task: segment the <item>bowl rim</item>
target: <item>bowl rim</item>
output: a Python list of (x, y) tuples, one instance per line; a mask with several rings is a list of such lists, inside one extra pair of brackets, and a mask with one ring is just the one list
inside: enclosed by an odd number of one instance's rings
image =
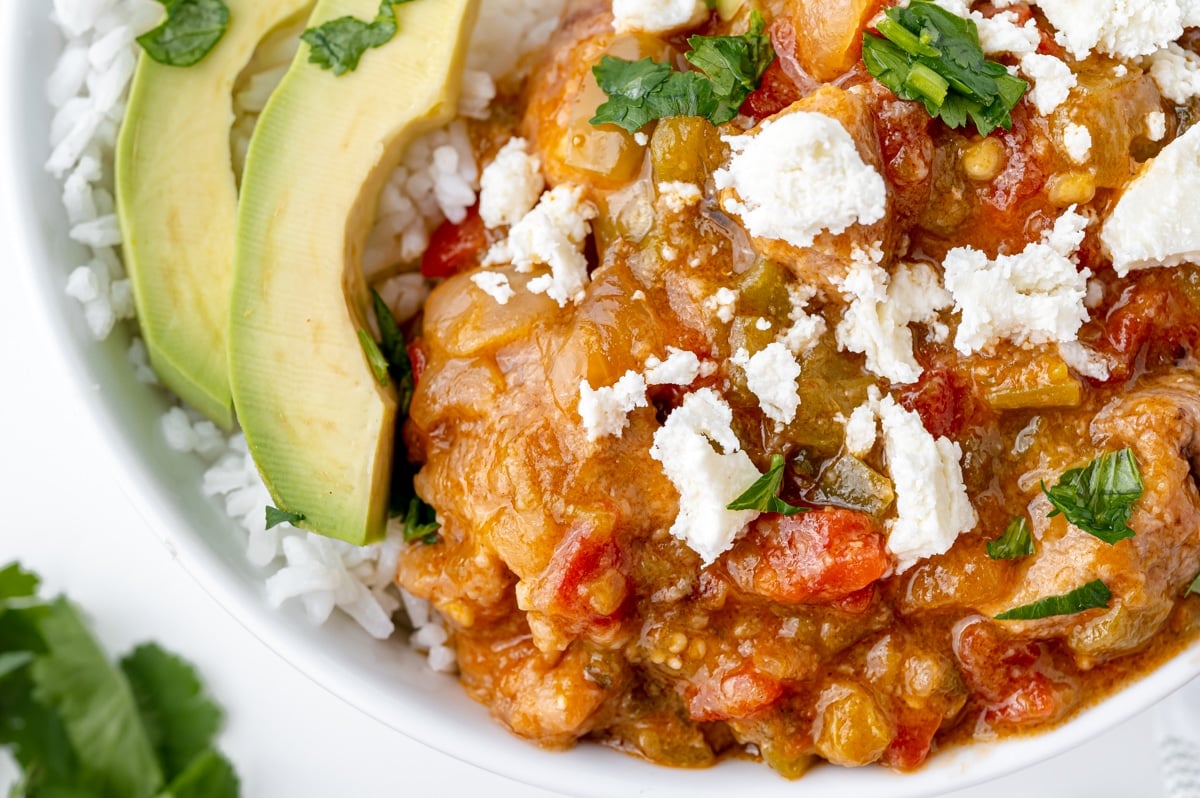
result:
[[(437, 702), (408, 689), (403, 695), (379, 697), (374, 680), (364, 678), (349, 660), (321, 645), (332, 633), (310, 627), (293, 614), (269, 608), (260, 587), (234, 571), (173, 499), (172, 488), (119, 425), (118, 397), (109, 391), (85, 393), (87, 385), (112, 380), (127, 387), (133, 383), (132, 368), (128, 375), (106, 375), (88, 352), (98, 345), (72, 331), (65, 315), (71, 313), (58, 270), (33, 267), (51, 260), (54, 247), (37, 233), (42, 220), (25, 198), (61, 185), (43, 171), (40, 159), (31, 157), (45, 146), (47, 129), (35, 123), (50, 116), (48, 107), (27, 115), (32, 96), (47, 106), (41, 88), (46, 74), (29, 72), (26, 48), (40, 25), (49, 26), (50, 5), (34, 0), (0, 3), (0, 39), (8, 40), (0, 64), (0, 110), (8, 135), (0, 136), (0, 173), (10, 177), (0, 184), (8, 209), (17, 271), (38, 308), (37, 313), (54, 339), (52, 346), (71, 373), (87, 375), (89, 379), (76, 381), (73, 398), (107, 445), (123, 492), (161, 544), (167, 546), (196, 584), (254, 637), (315, 684), (388, 727), (463, 762), (517, 781), (550, 790), (570, 789), (573, 794), (602, 796), (621, 791), (647, 796), (714, 796), (751, 785), (764, 796), (793, 794), (796, 787), (762, 765), (734, 760), (704, 771), (677, 770), (649, 764), (590, 745), (551, 755), (501, 732), (507, 740), (447, 717)], [(1050, 731), (1027, 737), (1009, 737), (995, 743), (974, 743), (938, 753), (916, 774), (897, 774), (878, 767), (852, 771), (823, 767), (803, 777), (803, 788), (813, 797), (843, 793), (915, 798), (970, 787), (1036, 764), (1082, 744), (1155, 704), (1200, 674), (1200, 643), (1198, 639), (1171, 659)]]

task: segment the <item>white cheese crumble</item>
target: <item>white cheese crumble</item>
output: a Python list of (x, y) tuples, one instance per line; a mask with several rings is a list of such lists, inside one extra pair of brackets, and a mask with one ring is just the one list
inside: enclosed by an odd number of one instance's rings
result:
[(1077, 59), (1084, 60), (1094, 49), (1119, 58), (1134, 58), (1152, 53), (1178, 38), (1182, 34), (1185, 14), (1177, 0), (1034, 0), (1057, 31), (1056, 41), (1070, 51)]
[(1063, 145), (1068, 156), (1075, 164), (1085, 164), (1090, 158), (1092, 143), (1092, 136), (1090, 130), (1084, 125), (1069, 122), (1063, 129)]
[(664, 33), (696, 25), (703, 21), (707, 15), (709, 9), (702, 0), (613, 0), (612, 7), (614, 29), (619, 33), (634, 32)]
[(500, 305), (506, 305), (515, 294), (506, 275), (497, 272), (487, 271), (481, 271), (472, 275), (470, 279), (479, 289), (496, 301)]
[(1071, 89), (1077, 85), (1076, 75), (1064, 61), (1053, 56), (1033, 53), (1024, 55), (1020, 61), (1021, 71), (1029, 78), (1033, 85), (1028, 95), (1030, 100), (1042, 115), (1052, 114), (1068, 97)]
[(510, 263), (521, 273), (529, 273), (538, 265), (549, 266), (551, 273), (532, 278), (526, 286), (531, 293), (544, 293), (562, 306), (581, 298), (588, 280), (587, 261), (583, 253), (585, 241), (590, 231), (589, 221), (597, 215), (597, 208), (583, 198), (583, 189), (577, 186), (561, 185), (543, 195), (535, 208), (513, 225), (507, 238), (491, 247), (484, 260), (484, 266)]
[(826, 321), (821, 316), (807, 313), (807, 305), (817, 293), (814, 287), (802, 284), (791, 284), (788, 289), (791, 308), (789, 314), (790, 326), (778, 335), (777, 340), (782, 343), (796, 356), (802, 356), (813, 350), (827, 329)]
[(1023, 25), (1017, 24), (1017, 15), (1011, 11), (1003, 11), (988, 18), (977, 12), (971, 12), (970, 17), (976, 24), (982, 49), (987, 54), (1009, 53), (1020, 55), (1036, 52), (1040, 42), (1040, 33), (1034, 20), (1029, 18)]
[(1100, 381), (1107, 381), (1111, 375), (1112, 362), (1108, 356), (1087, 347), (1077, 341), (1071, 341), (1058, 344), (1059, 354), (1069, 367), (1085, 377)]
[(882, 254), (877, 252), (872, 255), (856, 257), (839, 289), (850, 303), (834, 333), (841, 350), (865, 354), (867, 370), (894, 383), (908, 384), (916, 381), (923, 371), (913, 355), (913, 337), (908, 325), (912, 323), (937, 323), (937, 312), (951, 305), (951, 297), (940, 284), (936, 272), (925, 264), (901, 265), (893, 278), (878, 264)]
[(885, 456), (895, 491), (897, 518), (888, 524), (887, 549), (897, 560), (896, 573), (905, 572), (920, 560), (947, 552), (960, 534), (973, 528), (977, 522), (977, 515), (967, 495), (960, 466), (962, 453), (959, 445), (944, 437), (936, 439), (925, 429), (918, 413), (904, 409), (890, 395), (879, 402), (879, 414), (882, 424)]
[(861, 458), (870, 453), (877, 440), (877, 419), (881, 397), (879, 389), (871, 385), (868, 389), (868, 399), (853, 411), (845, 423), (844, 436), (844, 446), (851, 455)]
[(529, 153), (528, 144), (524, 138), (513, 138), (504, 145), (493, 160), (483, 171), (480, 180), (479, 213), (486, 227), (492, 229), (501, 226), (514, 224), (529, 213), (536, 205), (545, 185), (540, 169), (540, 159), (535, 155)]
[(1173, 43), (1154, 53), (1149, 60), (1149, 72), (1163, 95), (1177, 105), (1184, 105), (1193, 97), (1200, 95), (1200, 57), (1174, 43)]
[(588, 440), (593, 442), (604, 436), (620, 436), (629, 424), (628, 414), (637, 408), (647, 407), (646, 382), (641, 375), (633, 371), (627, 371), (613, 386), (594, 389), (586, 379), (581, 381), (578, 409)]
[(801, 368), (795, 357), (783, 343), (776, 341), (752, 355), (744, 348), (739, 349), (730, 360), (744, 371), (748, 388), (757, 398), (764, 415), (779, 424), (788, 424), (794, 419), (801, 401), (796, 380), (800, 376)]
[(717, 171), (714, 176), (717, 189), (731, 189), (734, 194), (723, 201), (723, 209), (739, 217), (752, 236), (783, 241), (800, 248), (809, 247), (820, 232), (841, 233), (854, 223), (873, 224), (885, 216), (888, 195), (882, 176), (862, 159), (853, 139), (839, 121), (820, 113), (794, 112), (763, 124), (756, 135), (724, 137), (734, 152), (728, 166)]
[(737, 292), (727, 287), (721, 287), (711, 296), (705, 302), (706, 307), (721, 321), (729, 324), (733, 319), (735, 307), (738, 297)]
[(731, 511), (726, 507), (761, 476), (732, 430), (732, 410), (713, 390), (705, 388), (687, 395), (680, 407), (674, 410), (654, 436), (650, 456), (662, 464), (664, 473), (680, 494), (679, 513), (669, 532), (698, 553), (707, 566), (729, 548), (750, 522), (760, 514), (755, 511)]
[(666, 361), (653, 356), (647, 359), (645, 366), (645, 381), (647, 385), (689, 385), (707, 369), (715, 368), (713, 363), (701, 363), (700, 359), (695, 353), (668, 346)]
[(1133, 270), (1200, 261), (1200, 219), (1196, 218), (1197, 199), (1200, 195), (1200, 126), (1195, 126), (1163, 148), (1159, 155), (1145, 166), (1142, 172), (1125, 190), (1102, 228), (1101, 239), (1111, 257), (1118, 276), (1124, 276)]
[(1161, 111), (1154, 111), (1147, 114), (1145, 121), (1147, 138), (1153, 142), (1160, 142), (1166, 137), (1167, 121), (1165, 113)]
[(703, 199), (703, 194), (699, 186), (693, 183), (678, 181), (666, 181), (658, 183), (657, 188), (659, 198), (664, 204), (667, 209), (675, 213), (679, 213), (691, 206), (699, 203)]
[(945, 280), (961, 318), (954, 343), (960, 353), (971, 354), (1007, 337), (1022, 346), (1075, 340), (1078, 330), (1088, 316), (1084, 303), (1090, 271), (1078, 269), (1073, 257), (1083, 240), (1088, 218), (1075, 212), (1075, 206), (1071, 206), (1057, 219), (1053, 228), (1045, 232), (1041, 241), (1029, 245), (1020, 253), (989, 259), (985, 253), (969, 247), (955, 248), (948, 253), (944, 262)]

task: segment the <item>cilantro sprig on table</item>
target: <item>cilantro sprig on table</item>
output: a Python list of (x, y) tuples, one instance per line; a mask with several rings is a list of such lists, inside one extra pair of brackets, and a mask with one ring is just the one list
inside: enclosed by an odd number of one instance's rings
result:
[(595, 115), (590, 121), (591, 125), (616, 124), (632, 134), (654, 120), (679, 116), (702, 117), (719, 126), (735, 118), (747, 97), (758, 88), (763, 74), (776, 57), (760, 13), (754, 11), (748, 32), (740, 36), (691, 36), (688, 41), (691, 50), (684, 56), (697, 71), (677, 72), (671, 65), (646, 58), (636, 62), (605, 56), (593, 70), (597, 83), (609, 99), (598, 107)]
[(14, 794), (34, 798), (65, 796), (110, 798), (237, 798), (239, 783), (230, 763), (212, 746), (221, 722), (221, 712), (208, 696), (192, 666), (155, 645), (142, 645), (114, 665), (107, 659), (74, 606), (63, 597), (46, 600), (37, 596), (39, 578), (14, 564), (0, 570), (0, 746), (10, 750), (24, 774)]
[(1119, 451), (1103, 454), (1084, 467), (1069, 470), (1062, 474), (1057, 484), (1048, 488), (1043, 481), (1041, 488), (1055, 509), (1048, 516), (1064, 515), (1071, 524), (1109, 544), (1114, 544), (1136, 534), (1128, 525), (1134, 504), (1140, 499), (1145, 490), (1138, 462), (1132, 451), (1127, 448)]
[(392, 40), (398, 31), (395, 7), (413, 0), (382, 0), (374, 20), (367, 22), (352, 16), (345, 16), (326, 22), (319, 26), (305, 30), (300, 39), (310, 46), (309, 61), (339, 76), (357, 69), (360, 59), (367, 50), (380, 47)]
[(805, 511), (809, 508), (794, 506), (778, 497), (786, 461), (781, 454), (772, 455), (768, 470), (745, 491), (726, 507), (730, 510), (753, 510), (791, 516)]
[(167, 17), (164, 22), (154, 29), (138, 37), (137, 41), (149, 57), (155, 61), (169, 66), (184, 67), (192, 66), (202, 60), (221, 40), (228, 28), (230, 20), (230, 12), (223, 0), (159, 0), (165, 8)]
[(921, 102), (932, 117), (939, 118), (952, 129), (972, 122), (981, 135), (987, 135), (997, 127), (1012, 128), (1011, 112), (1029, 87), (1027, 82), (1008, 73), (1005, 65), (987, 60), (983, 52), (975, 22), (955, 15), (926, 0), (913, 0), (908, 6), (888, 8), (876, 28), (882, 36), (863, 33), (863, 57), (867, 71), (901, 99)]

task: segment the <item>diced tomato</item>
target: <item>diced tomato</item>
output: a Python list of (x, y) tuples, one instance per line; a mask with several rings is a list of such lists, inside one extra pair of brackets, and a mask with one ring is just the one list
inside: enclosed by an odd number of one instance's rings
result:
[(531, 594), (534, 605), (541, 611), (553, 615), (575, 632), (591, 627), (609, 627), (618, 622), (628, 591), (627, 578), (623, 572), (621, 550), (617, 543), (609, 537), (600, 535), (587, 525), (580, 524), (571, 528), (557, 546), (548, 567), (535, 582)]
[(1132, 375), (1139, 361), (1147, 361), (1145, 365), (1152, 366), (1159, 360), (1173, 361), (1176, 354), (1174, 350), (1182, 346), (1194, 347), (1200, 340), (1200, 324), (1196, 322), (1195, 309), (1172, 286), (1156, 284), (1152, 277), (1143, 280), (1127, 289), (1109, 311), (1104, 321), (1104, 347), (1117, 359), (1117, 367), (1111, 370), (1110, 381), (1121, 381)]
[(895, 737), (882, 756), (881, 763), (888, 767), (903, 771), (913, 771), (928, 758), (934, 737), (944, 719), (939, 715), (928, 713), (921, 713), (909, 718), (904, 718), (898, 723)]
[(706, 722), (745, 718), (775, 703), (783, 693), (783, 686), (780, 681), (759, 671), (750, 663), (744, 663), (737, 667), (712, 674), (703, 669), (696, 676), (687, 690), (687, 706), (690, 717), (697, 722)]
[(410, 341), (406, 347), (412, 371), (414, 387), (419, 384), (424, 371), (428, 362), (428, 354), (426, 350), (422, 339), (417, 338)]
[(487, 232), (476, 206), (469, 210), (465, 220), (456, 224), (447, 220), (437, 227), (431, 236), (429, 245), (422, 258), (421, 273), (428, 278), (442, 278), (449, 277), (478, 265), (487, 247)]
[(874, 602), (877, 592), (877, 587), (874, 583), (863, 588), (833, 602), (833, 606), (845, 612), (856, 615), (860, 615), (866, 612)]
[(791, 21), (785, 17), (780, 17), (773, 22), (768, 32), (777, 56), (764, 74), (758, 89), (751, 93), (740, 110), (744, 114), (756, 120), (761, 120), (780, 112), (816, 89), (819, 84), (803, 70), (796, 58), (796, 34)]
[(987, 719), (1018, 726), (1030, 726), (1052, 721), (1060, 717), (1076, 703), (1078, 689), (1076, 682), (1057, 669), (1052, 655), (1044, 643), (1032, 641), (1009, 640), (994, 626), (981, 618), (961, 624), (955, 631), (953, 647), (962, 669), (966, 683), (984, 708)]
[(828, 603), (844, 599), (869, 586), (885, 574), (891, 564), (881, 529), (869, 514), (840, 508), (828, 508), (789, 517), (767, 513), (755, 521), (750, 531), (725, 558), (726, 568), (734, 582), (741, 589), (781, 603), (802, 604)]
[(932, 119), (921, 104), (901, 100), (879, 83), (870, 83), (871, 106), (884, 167), (883, 174), (895, 197), (896, 213), (905, 225), (920, 215), (929, 202), (932, 184), (931, 179), (935, 155), (935, 145), (930, 131)]
[(978, 416), (984, 409), (975, 392), (973, 383), (966, 377), (956, 371), (946, 367), (935, 366), (925, 369), (917, 383), (898, 390), (899, 401), (906, 408), (919, 414), (927, 431), (935, 437), (947, 436), (953, 439), (960, 438), (964, 431), (978, 421)]

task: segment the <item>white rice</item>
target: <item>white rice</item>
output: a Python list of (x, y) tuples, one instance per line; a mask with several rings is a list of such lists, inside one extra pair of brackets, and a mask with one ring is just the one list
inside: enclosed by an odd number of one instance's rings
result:
[[(157, 25), (163, 8), (156, 0), (54, 0), (51, 17), (63, 33), (64, 49), (44, 88), (53, 110), (47, 171), (61, 180), (70, 236), (90, 254), (66, 279), (65, 291), (80, 302), (90, 331), (98, 341), (107, 338), (117, 323), (134, 318), (132, 291), (118, 255), (121, 238), (113, 197), (113, 157), (117, 134), (138, 53), (135, 37)], [(239, 433), (229, 437), (189, 407), (169, 409), (159, 423), (165, 441), (173, 450), (199, 457), (208, 465), (201, 490), (223, 504), (225, 512), (246, 532), (248, 561), (264, 569), (266, 598), (274, 606), (298, 600), (314, 624), (323, 622), (337, 609), (360, 624), (372, 637), (387, 638), (394, 632), (393, 616), (403, 609), (412, 630), (411, 645), (428, 653), (428, 662), (435, 670), (452, 671), (456, 666), (447, 628), (429, 603), (396, 588), (393, 581), (403, 544), (399, 522), (394, 520), (383, 543), (360, 548), (283, 525), (265, 529), (265, 509), (271, 500)], [(420, 275), (408, 272), (425, 249), (432, 230), (444, 220), (461, 221), (476, 200), (480, 169), (474, 158), (464, 122), (457, 121), (416, 141), (385, 187), (364, 263), (365, 272), (400, 318), (412, 318), (429, 292)], [(530, 52), (545, 43), (560, 19), (566, 0), (485, 0), (471, 44), (459, 112), (469, 118), (485, 118), (498, 86), (521, 75)], [(294, 31), (291, 36), (273, 35), (260, 49), (235, 90), (236, 123), (231, 135), (231, 150), (239, 176), (254, 123), (296, 49)], [(138, 381), (157, 385), (143, 342), (135, 337), (127, 355)]]

